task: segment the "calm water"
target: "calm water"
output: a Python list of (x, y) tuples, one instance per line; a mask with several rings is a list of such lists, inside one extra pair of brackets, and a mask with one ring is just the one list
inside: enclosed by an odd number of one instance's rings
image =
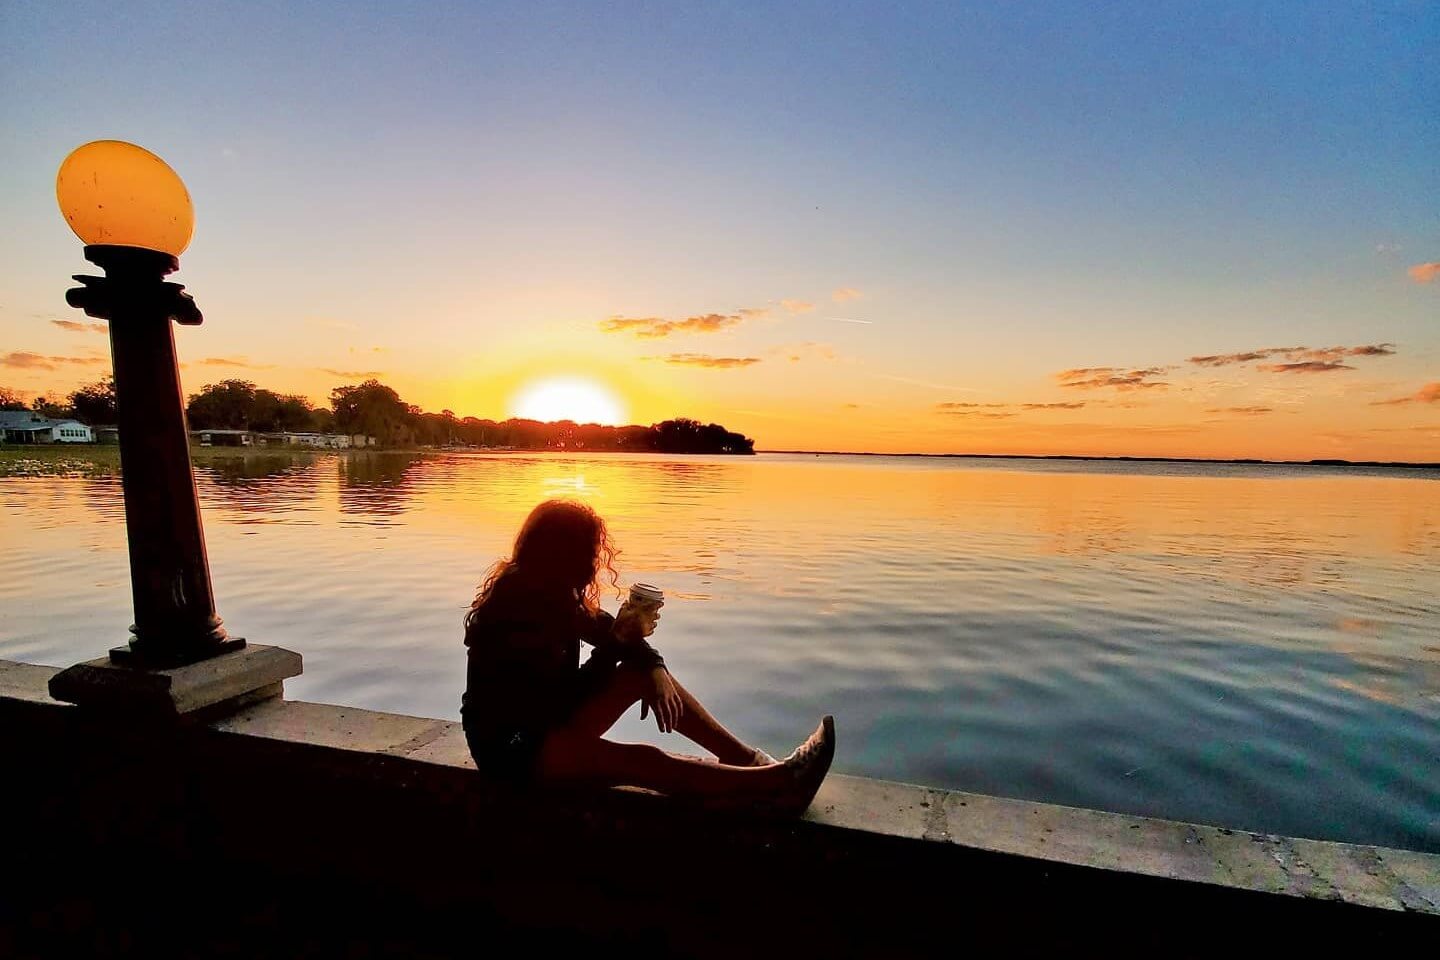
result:
[[(760, 455), (755, 458), (262, 454), (197, 466), (220, 612), (234, 634), (303, 652), (307, 671), (288, 686), (289, 696), (454, 719), (464, 678), (460, 618), (482, 569), (506, 548), (525, 512), (545, 496), (587, 498), (607, 516), (622, 548), (623, 577), (662, 584), (670, 598), (656, 640), (675, 672), (741, 734), (775, 752), (788, 750), (824, 710), (839, 716), (839, 770), (927, 784), (1292, 834), (1440, 850), (1440, 481), (1418, 472)], [(129, 599), (120, 489), (113, 465), (29, 463), (7, 454), (0, 490), (0, 657), (62, 666), (125, 640)], [(632, 714), (615, 735), (665, 743)]]

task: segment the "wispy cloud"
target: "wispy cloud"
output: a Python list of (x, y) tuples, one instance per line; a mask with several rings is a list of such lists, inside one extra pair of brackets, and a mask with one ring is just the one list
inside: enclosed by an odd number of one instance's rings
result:
[[(1231, 354), (1196, 356), (1188, 358), (1188, 363), (1208, 367), (1217, 367), (1280, 358), (1292, 364), (1307, 362), (1331, 363), (1349, 357), (1388, 356), (1394, 354), (1396, 345), (1388, 342), (1367, 345), (1312, 348), (1303, 346), (1276, 348), (1264, 348)], [(1269, 366), (1261, 365), (1258, 369), (1274, 369), (1285, 364), (1274, 364)]]
[(715, 313), (693, 316), (677, 321), (654, 317), (638, 318), (634, 317), (614, 316), (602, 321), (599, 326), (603, 332), (616, 333), (629, 332), (642, 339), (662, 338), (677, 333), (713, 333), (737, 326), (745, 320), (765, 314), (764, 309), (746, 309), (733, 314), (721, 314)]
[(108, 334), (108, 325), (104, 323), (78, 321), (63, 319), (51, 319), (50, 323), (59, 328), (68, 332), (83, 333)]
[(720, 369), (737, 368), (753, 365), (761, 362), (761, 358), (755, 357), (720, 357), (702, 354), (688, 353), (674, 353), (664, 356), (656, 356), (642, 358), (649, 360), (659, 360), (669, 364), (686, 365)]
[(308, 317), (304, 322), (308, 325), (330, 330), (351, 331), (356, 330), (357, 326), (350, 322), (328, 317)]
[(863, 297), (863, 293), (859, 290), (851, 287), (839, 287), (832, 292), (831, 299), (836, 303), (852, 301)]
[(1169, 367), (1157, 367), (1134, 369), (1103, 367), (1099, 368), (1074, 368), (1054, 374), (1060, 386), (1081, 389), (1113, 388), (1120, 391), (1128, 391), (1157, 388), (1167, 388), (1169, 383), (1154, 379), (1169, 371)]
[(873, 324), (873, 321), (861, 319), (840, 317), (829, 317), (828, 319), (839, 322), (869, 325)]
[(1260, 416), (1273, 412), (1273, 408), (1265, 406), (1237, 406), (1233, 407), (1211, 408), (1205, 411), (1209, 413), (1228, 414), (1247, 416)]
[(244, 357), (209, 357), (194, 362), (198, 365), (258, 369), (269, 369), (274, 365), (253, 363)]
[(837, 359), (836, 350), (829, 344), (811, 341), (778, 346), (770, 350), (770, 354), (782, 357), (793, 363), (806, 359), (816, 359), (830, 361)]
[(938, 412), (952, 416), (988, 419), (1003, 419), (1012, 418), (1018, 415), (1015, 411), (992, 408), (1005, 408), (1007, 404), (938, 404), (936, 408)]
[(793, 314), (799, 314), (811, 312), (815, 309), (815, 304), (810, 302), (797, 299), (782, 299), (780, 302), (782, 307), (789, 312)]
[(1257, 369), (1267, 372), (1282, 373), (1318, 373), (1335, 372), (1345, 370), (1354, 370), (1354, 366), (1335, 360), (1311, 360), (1286, 363), (1257, 365)]
[[(1033, 411), (1042, 410), (1068, 410), (1081, 409), (1087, 405), (1085, 401), (1065, 402), (1029, 402), (1016, 404), (993, 402), (951, 402), (936, 403), (937, 411), (962, 415), (982, 415), (977, 411), (994, 410)], [(1017, 415), (1012, 412), (1005, 416)]]
[(1372, 401), (1369, 405), (1376, 406), (1386, 406), (1416, 403), (1440, 403), (1440, 381), (1424, 384), (1416, 394), (1386, 400)]
[(1417, 264), (1410, 267), (1407, 272), (1411, 279), (1417, 283), (1428, 284), (1440, 277), (1440, 261), (1434, 261)]
[(49, 356), (23, 351), (16, 351), (0, 356), (0, 366), (18, 369), (54, 370), (63, 365), (97, 365), (109, 363), (108, 357), (96, 357)]
[(322, 372), (344, 379), (357, 380), (365, 380), (378, 377), (383, 375), (385, 371), (373, 370), (344, 370), (329, 368), (317, 368)]
[(961, 392), (975, 392), (976, 388), (949, 384), (938, 383), (926, 380), (887, 374), (872, 374), (873, 378), (885, 380), (942, 391)]

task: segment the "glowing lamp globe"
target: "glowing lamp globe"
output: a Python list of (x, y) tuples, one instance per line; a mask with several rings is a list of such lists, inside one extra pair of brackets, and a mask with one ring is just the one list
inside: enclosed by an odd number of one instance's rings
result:
[(78, 237), (88, 245), (108, 245), (143, 248), (177, 257), (187, 248), (193, 234), (194, 218), (190, 196), (181, 178), (161, 158), (137, 145), (117, 140), (99, 140), (82, 145), (69, 154), (59, 168), (56, 185), (57, 198), (64, 217)]

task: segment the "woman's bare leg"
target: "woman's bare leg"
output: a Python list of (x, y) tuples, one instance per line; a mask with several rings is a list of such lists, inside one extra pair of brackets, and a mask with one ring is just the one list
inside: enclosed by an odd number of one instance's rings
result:
[(548, 736), (540, 753), (537, 773), (545, 780), (612, 786), (626, 785), (656, 790), (673, 796), (710, 797), (775, 796), (790, 788), (792, 779), (788, 768), (778, 764), (761, 767), (739, 767), (673, 755), (651, 745), (618, 743), (559, 729)]
[[(645, 671), (623, 667), (616, 669), (613, 681), (603, 690), (580, 706), (573, 715), (566, 729), (596, 738), (602, 737), (629, 708), (645, 694), (649, 680)], [(676, 684), (684, 705), (676, 730), (713, 754), (723, 763), (748, 766), (754, 757), (753, 750), (729, 731), (677, 680)]]
[(676, 726), (678, 732), (711, 752), (723, 763), (747, 766), (753, 762), (754, 749), (739, 739), (719, 722), (679, 681), (674, 680), (685, 706)]

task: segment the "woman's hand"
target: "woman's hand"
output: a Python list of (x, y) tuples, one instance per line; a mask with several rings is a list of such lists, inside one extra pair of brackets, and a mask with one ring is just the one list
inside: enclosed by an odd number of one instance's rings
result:
[(632, 604), (627, 600), (618, 611), (612, 631), (616, 638), (624, 642), (631, 642), (648, 637), (654, 633), (660, 617), (660, 608), (664, 603), (642, 605)]
[(653, 690), (642, 699), (641, 719), (644, 720), (649, 709), (653, 709), (657, 728), (664, 733), (673, 732), (683, 713), (684, 703), (677, 686), (667, 670), (663, 667), (654, 667), (650, 673), (650, 679), (653, 685)]

